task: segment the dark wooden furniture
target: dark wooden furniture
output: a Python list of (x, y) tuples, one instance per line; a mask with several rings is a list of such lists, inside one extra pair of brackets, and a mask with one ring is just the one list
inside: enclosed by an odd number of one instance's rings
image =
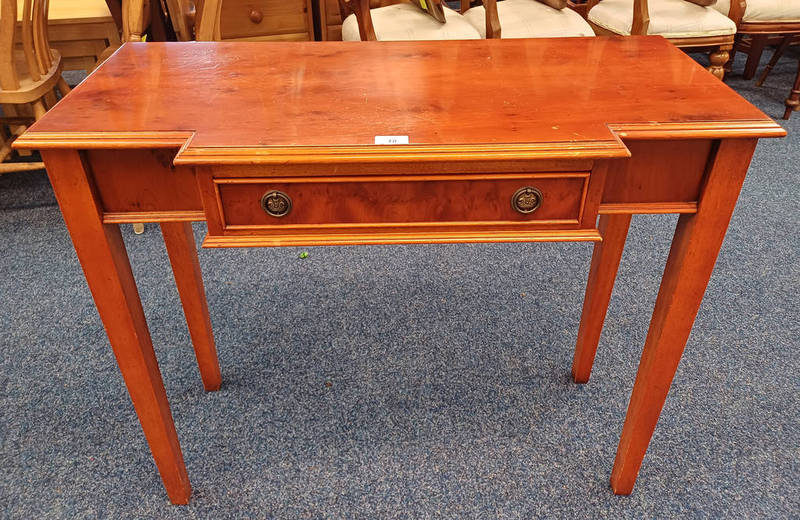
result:
[[(206, 390), (219, 389), (221, 377), (190, 221), (207, 221), (206, 247), (518, 241), (596, 241), (571, 373), (577, 383), (587, 383), (632, 213), (680, 213), (622, 432), (610, 483), (616, 493), (630, 494), (694, 321), (758, 139), (786, 135), (784, 130), (662, 37), (414, 42), (243, 43), (127, 44), (17, 141), (15, 146), (40, 149), (66, 224), (168, 494), (173, 503), (187, 503), (191, 488), (139, 296), (118, 224), (145, 221), (161, 223)], [(593, 95), (564, 95), (578, 84)], [(379, 145), (374, 143), (405, 140), (410, 144)], [(260, 65), (270, 63), (267, 77)]]
[(781, 0), (718, 0), (714, 8), (725, 14), (737, 24), (736, 42), (731, 53), (731, 62), (738, 49), (746, 46), (748, 56), (743, 74), (744, 79), (750, 79), (754, 77), (764, 49), (768, 44), (771, 37), (789, 35), (796, 36), (800, 35), (800, 2)]
[[(758, 81), (756, 86), (762, 86), (771, 71), (780, 59), (793, 40), (793, 35), (785, 35), (775, 51), (773, 55)], [(787, 120), (791, 117), (792, 112), (800, 110), (800, 60), (798, 63), (798, 73), (796, 77), (794, 85), (788, 97), (785, 102), (786, 108), (783, 118)]]
[(800, 110), (800, 61), (798, 61), (798, 71), (793, 88), (785, 103), (787, 107), (784, 114), (784, 119), (788, 120), (791, 116), (792, 112)]
[(730, 52), (733, 47), (736, 31), (735, 23), (725, 16), (710, 7), (702, 7), (686, 0), (588, 0), (586, 7), (589, 23), (598, 35), (661, 35), (680, 48), (695, 51), (710, 50), (708, 70), (719, 78), (723, 79)]

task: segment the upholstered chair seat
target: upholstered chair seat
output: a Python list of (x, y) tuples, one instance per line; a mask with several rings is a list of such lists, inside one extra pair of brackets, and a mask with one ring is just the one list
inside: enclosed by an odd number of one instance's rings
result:
[[(736, 24), (726, 16), (712, 8), (700, 6), (685, 0), (649, 0), (650, 23), (647, 34), (658, 35), (674, 39), (732, 35), (736, 33)], [(633, 0), (603, 0), (590, 10), (588, 18), (591, 23), (617, 34), (631, 35), (633, 20)]]
[[(800, 21), (800, 0), (747, 0), (746, 7), (741, 22), (747, 22)], [(723, 14), (728, 15), (730, 8), (731, 0), (718, 0), (713, 8)]]
[[(409, 3), (401, 3), (369, 10), (372, 20), (377, 40), (384, 41), (413, 40), (454, 40), (481, 39), (479, 32), (461, 15), (448, 7), (444, 7), (446, 23), (441, 23), (415, 6)], [(355, 14), (351, 14), (344, 21), (342, 25), (342, 39), (346, 41), (360, 41), (358, 24)]]
[[(534, 0), (505, 0), (497, 3), (498, 18), (502, 29), (501, 38), (571, 37), (584, 36), (595, 36), (594, 31), (579, 14), (572, 10), (567, 8), (559, 10)], [(481, 37), (486, 38), (486, 15), (484, 6), (475, 6), (466, 11), (464, 18), (480, 33)]]

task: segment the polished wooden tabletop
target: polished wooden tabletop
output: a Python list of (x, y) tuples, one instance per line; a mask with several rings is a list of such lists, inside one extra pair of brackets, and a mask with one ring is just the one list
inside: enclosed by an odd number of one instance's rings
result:
[[(204, 149), (242, 148), (375, 146), (375, 136), (408, 136), (410, 146), (454, 146), (538, 144), (579, 150), (599, 150), (604, 157), (628, 155), (618, 137), (638, 135), (657, 137), (726, 136), (760, 137), (784, 134), (777, 124), (663, 38), (655, 36), (631, 37), (421, 42), (327, 42), (127, 43), (22, 137), (17, 145), (44, 148), (83, 144), (87, 147), (127, 146), (180, 145), (192, 137), (184, 153), (202, 155)], [(657, 62), (659, 74), (652, 73)]]

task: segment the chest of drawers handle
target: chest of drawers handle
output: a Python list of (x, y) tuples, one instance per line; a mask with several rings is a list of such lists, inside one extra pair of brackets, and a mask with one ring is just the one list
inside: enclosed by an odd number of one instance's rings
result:
[(265, 193), (261, 199), (261, 207), (266, 213), (273, 217), (282, 217), (286, 215), (291, 211), (292, 205), (291, 197), (281, 191), (273, 190)]
[(511, 202), (513, 209), (522, 214), (528, 214), (533, 212), (541, 206), (543, 199), (542, 193), (538, 188), (527, 186), (517, 190), (512, 197)]
[(249, 18), (253, 24), (258, 24), (263, 20), (263, 14), (261, 10), (255, 8), (250, 11), (249, 16)]

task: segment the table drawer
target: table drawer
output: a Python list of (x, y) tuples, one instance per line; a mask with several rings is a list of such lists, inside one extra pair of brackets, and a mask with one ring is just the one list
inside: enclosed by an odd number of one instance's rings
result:
[[(482, 222), (578, 222), (588, 173), (552, 178), (537, 176), (510, 178), (472, 179), (461, 177), (431, 180), (411, 180), (392, 178), (281, 179), (214, 179), (217, 195), (226, 227), (252, 226), (261, 227), (283, 227), (297, 225), (344, 224)], [(514, 208), (512, 203), (515, 193), (518, 209)], [(528, 188), (527, 193), (517, 193)]]
[[(437, 175), (425, 176), (282, 177), (260, 178), (211, 177), (202, 185), (210, 236), (271, 236), (281, 237), (298, 236), (327, 235), (360, 235), (431, 233), (442, 240), (456, 233), (524, 232), (528, 230), (581, 229), (591, 172), (557, 172), (529, 174)], [(359, 239), (351, 243), (366, 243)]]

